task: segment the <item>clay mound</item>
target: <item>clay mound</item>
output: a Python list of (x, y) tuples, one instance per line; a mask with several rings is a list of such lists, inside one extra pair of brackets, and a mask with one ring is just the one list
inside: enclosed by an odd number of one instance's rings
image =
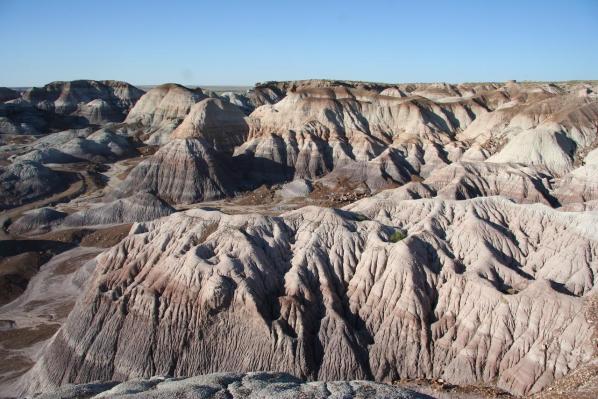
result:
[(249, 115), (255, 108), (246, 94), (230, 92), (225, 92), (220, 94), (220, 99), (228, 102), (242, 110), (245, 115)]
[(313, 186), (311, 182), (307, 180), (303, 179), (297, 179), (283, 185), (277, 192), (281, 197), (287, 199), (301, 197), (308, 197), (309, 193), (313, 191)]
[(325, 175), (333, 169), (335, 160), (338, 164), (342, 159), (350, 160), (345, 148), (339, 143), (330, 143), (311, 133), (304, 131), (298, 133), (290, 132), (281, 135), (273, 134), (250, 140), (234, 150), (235, 160), (241, 165), (239, 169), (245, 173), (244, 180), (257, 184), (272, 184), (284, 182), (299, 178), (313, 179)]
[(93, 128), (85, 128), (83, 129), (71, 129), (46, 135), (29, 144), (28, 148), (32, 150), (22, 155), (15, 157), (15, 159), (30, 160), (42, 163), (56, 163), (77, 162), (81, 160), (72, 157), (59, 150), (70, 141), (76, 138), (85, 138), (93, 132)]
[(20, 97), (20, 94), (16, 91), (9, 88), (4, 87), (0, 87), (0, 103), (16, 99)]
[(573, 170), (573, 171), (559, 179), (558, 186), (554, 193), (562, 204), (598, 200), (598, 164), (588, 164)]
[(598, 214), (561, 212), (542, 205), (520, 205), (498, 197), (459, 201), (431, 199), (393, 201), (375, 196), (355, 203), (352, 211), (307, 207), (275, 217), (252, 215), (226, 215), (218, 212), (193, 209), (151, 222), (136, 224), (127, 239), (101, 255), (88, 286), (66, 323), (53, 338), (40, 361), (24, 379), (35, 389), (75, 382), (167, 374), (179, 376), (234, 369), (240, 371), (275, 370), (317, 380), (373, 379), (391, 382), (399, 378), (441, 378), (453, 384), (494, 384), (515, 394), (534, 393), (593, 357), (593, 327), (584, 315), (585, 297), (594, 293), (597, 265), (588, 254), (598, 251)]
[(466, 199), (499, 195), (506, 197), (519, 203), (543, 203), (547, 205), (556, 205), (556, 201), (549, 193), (552, 187), (552, 176), (545, 170), (509, 164), (499, 164), (483, 162), (457, 162), (433, 172), (424, 182), (428, 186), (434, 190), (440, 198), (461, 200)]
[(324, 139), (327, 129), (321, 125), (315, 123), (306, 125), (300, 132), (289, 132), (282, 134), (272, 134), (249, 140), (235, 149), (235, 156), (245, 174), (244, 179), (257, 183), (274, 184), (300, 178), (313, 179), (323, 178), (323, 184), (340, 180), (349, 180), (355, 184), (365, 184), (373, 192), (410, 181), (413, 176), (426, 177), (434, 170), (458, 160), (465, 151), (462, 145), (454, 145), (450, 143), (443, 145), (425, 140), (412, 140), (394, 144), (386, 148), (377, 141), (366, 135), (354, 136), (352, 145), (341, 139)]
[(554, 194), (559, 200), (563, 204), (598, 200), (598, 149), (594, 149), (587, 154), (584, 158), (584, 164), (565, 175), (558, 181)]
[(47, 149), (35, 150), (31, 151), (23, 155), (15, 157), (15, 162), (24, 161), (31, 161), (38, 162), (44, 164), (54, 164), (71, 163), (80, 162), (84, 159), (77, 158), (63, 152), (54, 148), (45, 148)]
[(523, 131), (508, 141), (508, 142), (501, 151), (488, 158), (487, 162), (510, 163), (518, 163), (526, 165), (535, 165), (546, 168), (552, 173), (556, 175), (561, 175), (572, 169), (573, 165), (573, 155), (576, 147), (574, 142), (561, 132), (559, 125), (546, 125), (527, 131)]
[(175, 84), (165, 84), (156, 87), (150, 90), (145, 94), (141, 98), (131, 110), (127, 116), (125, 122), (131, 125), (137, 125), (143, 132), (148, 144), (163, 144), (169, 141), (170, 135), (186, 116), (194, 104), (206, 98), (200, 89), (191, 90), (183, 86)]
[(53, 82), (41, 88), (33, 88), (25, 92), (23, 96), (0, 104), (0, 134), (40, 134), (73, 128), (79, 128), (94, 124), (104, 124), (110, 122), (122, 122), (130, 108), (141, 96), (143, 92), (127, 83), (114, 81), (74, 81), (70, 82)]
[(194, 105), (183, 121), (172, 134), (172, 138), (178, 139), (195, 138), (202, 138), (208, 142), (217, 150), (222, 150), (230, 152), (237, 146), (243, 143), (247, 137), (249, 127), (244, 114), (238, 107), (220, 99), (208, 98)]
[(493, 162), (516, 162), (528, 165), (541, 165), (557, 175), (562, 175), (573, 169), (573, 160), (582, 156), (595, 146), (597, 135), (596, 125), (598, 121), (598, 102), (595, 97), (571, 94), (560, 88), (553, 89), (542, 87), (535, 90), (529, 88), (521, 89), (512, 101), (485, 115), (480, 116), (463, 132), (458, 135), (459, 139), (475, 142), (494, 154), (489, 160)]
[[(391, 204), (401, 201), (414, 199), (433, 198), (436, 194), (430, 187), (420, 182), (409, 182), (397, 188), (382, 191), (376, 194), (375, 197), (378, 204), (386, 203)], [(359, 207), (360, 202), (355, 202), (346, 206), (343, 209), (352, 211), (352, 207)]]
[(164, 146), (150, 158), (143, 161), (134, 168), (123, 182), (119, 185), (114, 194), (118, 198), (127, 197), (141, 191), (146, 191), (154, 193), (159, 197), (172, 204), (181, 204), (199, 202), (233, 195), (236, 189), (235, 174), (229, 169), (228, 160), (217, 153), (204, 139), (175, 139)]
[(281, 100), (285, 95), (283, 91), (277, 88), (273, 87), (259, 87), (257, 84), (256, 87), (251, 90), (247, 91), (247, 97), (251, 105), (254, 109), (264, 105), (270, 104), (274, 104)]
[(80, 138), (76, 138), (66, 143), (60, 149), (65, 153), (71, 156), (87, 160), (111, 161), (135, 154), (135, 150), (127, 138), (106, 129), (101, 129), (88, 136), (84, 139)]
[(47, 111), (67, 115), (76, 115), (84, 118), (90, 123), (121, 122), (129, 110), (142, 95), (142, 91), (125, 82), (112, 81), (77, 80), (64, 82), (63, 81), (53, 82), (42, 87), (29, 89), (23, 94), (23, 98), (38, 108)]
[(86, 119), (91, 124), (103, 124), (109, 122), (119, 122), (123, 120), (123, 115), (122, 111), (114, 105), (104, 100), (96, 99), (84, 104), (79, 105), (77, 113)]
[(39, 134), (47, 132), (50, 126), (48, 119), (45, 113), (36, 109), (28, 103), (22, 102), (13, 103), (9, 102), (7, 103), (0, 103), (0, 134), (9, 134), (13, 135), (26, 134)]
[(167, 399), (177, 397), (209, 399), (226, 398), (247, 398), (280, 399), (300, 398), (304, 399), (361, 398), (407, 399), (428, 398), (428, 396), (398, 387), (366, 381), (305, 382), (289, 374), (269, 372), (256, 372), (252, 373), (225, 373), (209, 374), (186, 378), (172, 378), (156, 377), (149, 379), (136, 379), (120, 383), (116, 382), (96, 383), (69, 386), (53, 392), (39, 395), (37, 399), (67, 399), (112, 397)]
[(93, 128), (88, 127), (81, 129), (70, 129), (46, 135), (42, 137), (31, 143), (31, 147), (35, 149), (56, 148), (58, 149), (62, 146), (70, 141), (75, 138), (85, 138), (95, 131)]
[(16, 162), (5, 167), (0, 167), (0, 209), (12, 208), (45, 196), (65, 190), (68, 186), (69, 182), (61, 173), (53, 171), (39, 163), (31, 161), (24, 161), (20, 162)]
[(53, 226), (61, 222), (67, 214), (47, 207), (43, 207), (26, 213), (9, 226), (10, 232), (17, 235), (26, 233), (35, 234), (40, 234), (46, 232)]
[(128, 223), (148, 221), (169, 215), (176, 211), (172, 207), (151, 193), (144, 192), (139, 193), (127, 198), (116, 200), (112, 202), (68, 215), (64, 220), (63, 226), (87, 226)]
[(68, 163), (85, 161), (102, 162), (108, 162), (127, 157), (136, 154), (136, 150), (126, 137), (119, 135), (107, 129), (101, 129), (89, 135), (86, 131), (76, 130), (67, 132), (61, 137), (54, 137), (52, 141), (47, 140), (42, 143), (37, 143), (33, 146), (39, 148), (15, 158), (15, 160), (30, 160), (45, 163)]
[[(250, 116), (250, 139), (235, 150), (235, 154), (249, 160), (249, 165), (243, 168), (251, 171), (249, 177), (267, 183), (278, 182), (296, 178), (318, 178), (337, 168), (355, 161), (368, 175), (367, 168), (375, 172), (377, 160), (390, 146), (395, 147), (407, 157), (410, 150), (401, 147), (418, 146), (431, 150), (429, 154), (416, 156), (410, 164), (412, 170), (425, 177), (437, 162), (425, 163), (422, 158), (429, 155), (443, 165), (450, 163), (440, 148), (453, 142), (454, 136), (472, 122), (477, 114), (487, 113), (486, 108), (468, 100), (441, 104), (416, 96), (401, 98), (382, 95), (369, 91), (344, 87), (328, 87), (324, 88), (299, 88), (288, 93), (285, 98), (273, 105), (266, 105), (258, 108)], [(393, 177), (382, 177), (371, 186), (385, 186), (389, 180), (398, 180)], [(399, 163), (388, 167), (396, 170), (403, 168)]]
[(403, 153), (395, 148), (389, 148), (377, 157), (369, 161), (348, 161), (341, 166), (336, 167), (334, 170), (319, 180), (323, 184), (330, 187), (338, 184), (338, 182), (343, 182), (343, 184), (356, 187), (362, 185), (366, 187), (371, 192), (375, 192), (409, 182), (416, 173), (413, 167), (405, 158)]

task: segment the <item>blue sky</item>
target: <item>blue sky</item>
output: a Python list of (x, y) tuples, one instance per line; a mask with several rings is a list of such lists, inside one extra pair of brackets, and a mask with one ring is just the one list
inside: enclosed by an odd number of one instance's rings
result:
[(315, 78), (326, 78), (392, 82), (543, 80), (598, 79), (598, 0), (490, 1), (413, 0), (409, 1), (257, 1), (136, 1), (132, 0), (68, 1), (0, 0), (0, 46), (3, 56), (0, 65), (0, 86), (20, 86), (41, 85), (54, 80), (91, 79), (117, 79), (140, 85), (161, 83), (250, 85), (258, 81)]

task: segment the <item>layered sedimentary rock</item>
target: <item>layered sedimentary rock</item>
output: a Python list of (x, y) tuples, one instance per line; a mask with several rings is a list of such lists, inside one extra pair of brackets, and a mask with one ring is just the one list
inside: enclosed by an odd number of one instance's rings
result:
[(556, 205), (557, 201), (551, 196), (550, 191), (552, 187), (552, 176), (545, 170), (528, 167), (522, 167), (515, 165), (484, 162), (458, 162), (436, 170), (423, 182), (429, 187), (433, 189), (439, 198), (454, 199), (464, 199), (500, 195), (520, 203), (543, 203), (547, 205)]
[(555, 191), (554, 195), (559, 198), (561, 203), (566, 204), (598, 200), (598, 149), (594, 149), (587, 154), (584, 158), (584, 164), (573, 170), (559, 179), (557, 183), (558, 187)]
[(39, 134), (47, 132), (50, 126), (48, 113), (38, 110), (30, 104), (18, 101), (14, 102), (11, 101), (6, 103), (0, 103), (0, 134), (8, 134), (12, 135), (27, 134)]
[(280, 87), (286, 89), (286, 97), (275, 104), (259, 107), (250, 116), (251, 133), (248, 140), (234, 152), (246, 161), (243, 170), (249, 170), (248, 178), (271, 183), (297, 178), (318, 178), (340, 168), (336, 174), (349, 175), (352, 180), (359, 178), (374, 191), (408, 181), (413, 174), (427, 178), (432, 171), (458, 160), (500, 163), (519, 163), (538, 167), (557, 177), (571, 170), (575, 162), (594, 146), (597, 139), (598, 113), (598, 97), (590, 90), (580, 94), (571, 87), (548, 84), (464, 85), (398, 85), (385, 88), (370, 86), (365, 90), (354, 81), (336, 85), (326, 81), (281, 82)]
[(220, 99), (209, 98), (199, 102), (192, 107), (183, 121), (174, 131), (171, 137), (177, 139), (198, 138), (202, 138), (213, 146), (215, 150), (219, 150), (230, 152), (237, 146), (243, 143), (247, 137), (249, 130), (249, 126), (245, 116), (242, 111), (238, 107)]
[(43, 207), (26, 213), (21, 217), (11, 224), (9, 229), (11, 233), (15, 234), (34, 233), (39, 233), (47, 231), (51, 227), (61, 222), (67, 215), (67, 214), (48, 207)]
[(256, 128), (255, 135), (288, 131), (299, 131), (309, 123), (318, 122), (314, 133), (323, 136), (352, 139), (359, 139), (361, 135), (365, 134), (382, 143), (388, 143), (403, 132), (411, 136), (426, 137), (446, 141), (443, 136), (452, 134), (464, 128), (474, 119), (476, 114), (487, 112), (478, 103), (466, 101), (438, 104), (421, 97), (399, 98), (378, 95), (374, 92), (338, 87), (321, 89), (305, 89), (289, 92), (284, 99), (273, 105), (260, 107), (250, 116), (261, 121)]
[(181, 379), (157, 377), (158, 378), (133, 380), (120, 383), (116, 382), (93, 383), (66, 387), (55, 392), (39, 395), (37, 399), (70, 399), (110, 397), (143, 398), (158, 398), (188, 397), (203, 399), (232, 398), (279, 399), (293, 398), (312, 399), (342, 398), (347, 399), (358, 398), (413, 399), (429, 397), (402, 388), (365, 381), (305, 382), (289, 374), (279, 373), (259, 372), (255, 373), (220, 373), (204, 375)]
[(63, 175), (48, 168), (39, 163), (31, 161), (23, 161), (11, 164), (5, 167), (0, 167), (0, 209), (4, 209), (11, 208), (66, 189), (70, 180)]
[[(176, 85), (157, 86), (138, 101), (124, 123), (84, 130), (66, 130), (23, 145), (32, 138), (3, 137), (2, 162), (29, 166), (30, 172), (11, 172), (1, 193), (18, 192), (27, 201), (49, 195), (42, 165), (18, 161), (33, 159), (45, 163), (86, 161), (111, 163), (136, 154), (130, 136), (162, 147), (139, 147), (142, 158), (119, 161), (105, 172), (107, 188), (62, 207), (70, 216), (47, 208), (21, 217), (8, 229), (11, 234), (34, 234), (58, 227), (75, 227), (137, 222), (125, 240), (98, 257), (98, 267), (65, 326), (52, 339), (38, 364), (21, 382), (33, 390), (92, 381), (126, 380), (157, 375), (188, 376), (219, 371), (276, 370), (309, 380), (373, 379), (388, 382), (404, 378), (444, 379), (451, 384), (493, 385), (516, 394), (536, 393), (595, 359), (595, 331), (589, 304), (595, 296), (596, 256), (598, 252), (596, 160), (598, 113), (595, 85), (566, 83), (448, 84), (392, 84), (313, 80), (259, 84), (247, 93), (205, 94)], [(87, 123), (109, 119), (115, 106), (103, 97), (80, 103), (74, 112), (55, 104), (16, 99), (0, 104), (0, 126), (16, 132), (49, 132), (82, 118)], [(233, 215), (197, 209), (174, 213), (172, 206), (228, 197), (264, 184), (273, 207), (260, 203), (249, 210), (271, 214), (341, 192), (355, 193), (341, 202), (376, 194), (339, 210), (309, 207), (277, 216)], [(253, 194), (222, 206), (229, 213), (243, 212), (242, 205), (265, 197)], [(143, 395), (153, 382), (143, 380), (123, 384), (117, 391), (139, 386)], [(198, 393), (182, 383), (181, 395)], [(104, 193), (101, 204), (85, 202)], [(181, 205), (185, 209), (209, 205)], [(232, 394), (228, 386), (217, 392)]]
[(497, 387), (519, 394), (538, 391), (593, 356), (592, 327), (584, 313), (585, 297), (594, 292), (598, 243), (597, 215), (590, 213), (560, 212), (543, 205), (519, 205), (498, 197), (458, 201), (435, 199), (395, 200), (387, 195), (370, 197), (352, 205), (349, 211), (310, 207), (273, 217), (225, 214), (194, 209), (152, 222), (135, 224), (126, 240), (101, 255), (86, 291), (29, 376), (33, 389), (74, 382), (133, 378), (164, 374), (190, 375), (227, 370), (279, 370), (310, 379), (328, 380), (373, 378), (378, 381), (392, 381), (401, 378), (441, 378), (453, 384), (496, 383)]
[(279, 88), (275, 87), (262, 86), (256, 85), (256, 87), (244, 93), (239, 93), (227, 92), (223, 93), (218, 97), (240, 108), (244, 113), (248, 115), (258, 107), (267, 104), (273, 104), (281, 100), (284, 96), (285, 92)]
[[(410, 164), (411, 175), (422, 165), (414, 151), (431, 148), (430, 157), (435, 157), (434, 145), (450, 142), (455, 133), (466, 127), (477, 114), (488, 112), (477, 103), (468, 101), (437, 104), (421, 97), (401, 98), (377, 94), (373, 92), (342, 87), (328, 88), (304, 88), (289, 92), (284, 99), (273, 105), (265, 105), (255, 110), (251, 115), (251, 130), (250, 139), (236, 150), (236, 154), (243, 157), (251, 164), (249, 168), (259, 174), (265, 164), (273, 164), (269, 171), (276, 176), (263, 176), (264, 181), (297, 178), (315, 178), (328, 173), (335, 168), (357, 163), (370, 162), (387, 164), (386, 168), (404, 169), (407, 157), (413, 158), (417, 165)], [(387, 177), (381, 170), (377, 180), (391, 180), (371, 185), (379, 187), (389, 183), (402, 182), (410, 173), (402, 172), (393, 179), (391, 174)], [(353, 167), (373, 171), (380, 166), (360, 164)], [(396, 149), (384, 154), (390, 145)], [(424, 150), (419, 157), (425, 157)], [(381, 154), (383, 158), (376, 160)]]
[[(597, 137), (598, 99), (595, 95), (582, 96), (572, 93), (559, 94), (545, 91), (528, 94), (525, 100), (515, 100), (495, 111), (487, 118), (481, 119), (464, 131), (460, 138), (471, 139), (490, 147), (496, 154), (488, 160), (495, 162), (515, 162), (531, 165), (541, 165), (556, 175), (561, 175), (573, 169), (575, 156), (592, 148)], [(490, 122), (489, 118), (493, 119), (499, 123)]]
[(237, 185), (234, 171), (228, 167), (228, 159), (216, 152), (208, 142), (203, 139), (174, 139), (163, 147), (151, 157), (138, 164), (116, 190), (115, 197), (126, 197), (141, 191), (148, 191), (154, 193), (164, 200), (172, 204), (191, 203), (229, 196), (233, 194)]
[(206, 95), (199, 89), (192, 90), (177, 84), (163, 84), (150, 90), (144, 95), (141, 98), (128, 114), (125, 122), (142, 131), (144, 136), (149, 144), (163, 144), (169, 141), (170, 135), (174, 130), (183, 120), (194, 104), (206, 98)]
[(144, 221), (148, 221), (169, 215), (174, 212), (174, 209), (151, 193), (143, 192), (132, 195), (127, 198), (117, 200), (68, 215), (64, 220), (63, 224), (66, 226), (85, 226), (111, 224), (130, 223)]
[(47, 139), (42, 142), (35, 143), (33, 146), (34, 150), (15, 158), (17, 160), (30, 160), (42, 163), (66, 163), (86, 161), (101, 162), (108, 162), (136, 154), (136, 151), (128, 138), (115, 133), (108, 129), (102, 129), (90, 134), (88, 130), (65, 131), (63, 137), (53, 137), (53, 142)]
[(39, 109), (59, 114), (74, 115), (82, 117), (89, 123), (121, 122), (132, 107), (143, 94), (141, 90), (127, 83), (118, 81), (106, 81), (79, 80), (64, 82), (60, 81), (51, 83), (40, 88), (31, 88), (23, 94), (23, 99), (29, 102)]
[(123, 121), (127, 113), (144, 92), (127, 83), (116, 81), (104, 81), (80, 80), (67, 82), (54, 82), (39, 88), (33, 88), (28, 90), (20, 97), (4, 102), (0, 101), (0, 134), (40, 134), (72, 128), (80, 128), (92, 124), (100, 124)]

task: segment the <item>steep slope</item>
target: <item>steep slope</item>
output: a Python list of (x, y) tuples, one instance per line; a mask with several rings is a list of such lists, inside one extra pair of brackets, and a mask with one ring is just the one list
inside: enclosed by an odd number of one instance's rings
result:
[(171, 83), (161, 85), (151, 89), (145, 94), (141, 98), (131, 110), (127, 116), (125, 123), (129, 124), (141, 131), (148, 144), (163, 144), (169, 141), (169, 136), (174, 130), (183, 120), (194, 104), (206, 98), (200, 89), (191, 90), (183, 86)]
[(259, 108), (250, 115), (253, 119), (260, 119), (254, 135), (269, 133), (283, 133), (288, 130), (299, 131), (307, 124), (317, 120), (320, 134), (325, 134), (331, 137), (345, 137), (351, 141), (354, 135), (366, 134), (379, 141), (388, 143), (400, 134), (429, 138), (446, 142), (446, 136), (451, 136), (460, 129), (464, 129), (474, 118), (476, 114), (486, 111), (476, 103), (467, 101), (442, 104), (438, 104), (418, 96), (399, 98), (379, 95), (374, 92), (340, 87), (322, 89), (300, 89), (288, 93), (284, 99), (273, 105), (267, 105)]
[(227, 370), (277, 370), (312, 379), (326, 380), (375, 378), (379, 382), (402, 378), (441, 378), (453, 384), (492, 383), (515, 394), (536, 392), (591, 358), (594, 350), (592, 340), (593, 328), (584, 315), (585, 297), (595, 291), (596, 262), (593, 255), (598, 251), (598, 215), (559, 212), (542, 205), (518, 205), (498, 197), (459, 201), (432, 199), (399, 201), (377, 196), (353, 204), (348, 211), (309, 207), (274, 217), (251, 215), (231, 215), (194, 209), (151, 222), (136, 224), (123, 242), (101, 255), (86, 291), (27, 379), (35, 389), (67, 383), (130, 378), (164, 374), (188, 375)]
[(197, 103), (191, 108), (189, 113), (178, 127), (174, 131), (171, 136), (173, 138), (183, 139), (192, 138), (202, 138), (211, 144), (215, 150), (222, 150), (231, 153), (235, 146), (242, 144), (245, 140), (249, 131), (249, 127), (244, 114), (238, 107), (220, 99), (208, 98)]
[[(468, 100), (439, 104), (418, 96), (401, 98), (383, 95), (370, 91), (340, 87), (314, 88), (296, 88), (288, 92), (285, 98), (273, 105), (265, 105), (255, 110), (250, 116), (250, 139), (235, 150), (235, 154), (247, 161), (244, 170), (249, 170), (251, 178), (267, 183), (283, 181), (293, 178), (316, 178), (324, 175), (339, 167), (347, 169), (362, 169), (361, 175), (377, 174), (371, 183), (372, 187), (382, 187), (402, 181), (410, 175), (419, 173), (420, 169), (425, 176), (435, 163), (448, 164), (447, 155), (435, 147), (451, 143), (455, 134), (463, 129), (474, 119), (476, 114), (488, 112), (481, 106)], [(385, 170), (403, 170), (408, 163), (408, 171), (386, 176), (379, 166), (382, 162)], [(390, 146), (396, 149), (383, 154)], [(429, 165), (422, 167), (428, 157)]]
[(159, 197), (172, 204), (193, 203), (232, 195), (236, 189), (235, 174), (229, 169), (227, 159), (215, 151), (205, 139), (175, 139), (162, 147), (154, 155), (138, 164), (118, 187), (114, 195), (119, 198), (127, 197), (141, 191), (148, 191), (154, 193)]

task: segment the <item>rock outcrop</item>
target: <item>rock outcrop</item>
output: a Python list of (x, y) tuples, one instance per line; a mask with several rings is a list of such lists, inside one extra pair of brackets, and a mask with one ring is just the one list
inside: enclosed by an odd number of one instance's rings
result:
[[(199, 395), (196, 382), (209, 380), (214, 394), (234, 396), (237, 388), (247, 392), (276, 374), (242, 374), (262, 370), (289, 373), (307, 381), (347, 381), (367, 379), (385, 383), (403, 379), (443, 380), (448, 384), (493, 386), (517, 395), (536, 394), (586, 370), (596, 361), (596, 287), (598, 243), (598, 99), (596, 83), (383, 84), (345, 81), (311, 80), (263, 83), (246, 92), (220, 94), (169, 84), (153, 88), (135, 103), (129, 85), (108, 95), (107, 83), (56, 83), (0, 103), (0, 133), (37, 134), (60, 131), (42, 138), (3, 136), (0, 154), (0, 202), (5, 209), (35, 200), (38, 207), (67, 199), (71, 191), (36, 202), (66, 187), (68, 178), (42, 164), (67, 163), (60, 170), (92, 169), (89, 162), (103, 163), (100, 189), (94, 172), (83, 171), (78, 200), (20, 215), (23, 209), (4, 213), (6, 233), (29, 235), (43, 233), (48, 241), (83, 232), (98, 237), (118, 231), (111, 244), (128, 236), (96, 258), (94, 272), (68, 319), (39, 353), (41, 357), (20, 383), (32, 392), (77, 383), (56, 395), (184, 395)], [(294, 377), (284, 376), (287, 395), (311, 395), (312, 389), (331, 395), (347, 386), (379, 393), (373, 383), (294, 383)], [(206, 373), (233, 371), (238, 375), (198, 377)], [(105, 124), (130, 110), (124, 123)], [(313, 203), (344, 208), (305, 207), (286, 212)], [(231, 377), (230, 385), (213, 380)], [(170, 379), (196, 375), (188, 381)], [(10, 390), (20, 387), (13, 379)]]
[(412, 137), (429, 138), (447, 142), (445, 136), (450, 136), (463, 129), (475, 118), (476, 114), (488, 112), (481, 106), (468, 100), (443, 104), (434, 102), (418, 96), (403, 98), (384, 96), (368, 91), (336, 87), (323, 89), (300, 89), (288, 93), (284, 99), (275, 104), (261, 107), (252, 113), (251, 117), (260, 121), (255, 129), (254, 136), (270, 133), (283, 133), (287, 131), (298, 131), (309, 128), (317, 121), (317, 126), (310, 128), (314, 133), (325, 138), (346, 138), (350, 143), (364, 135), (379, 143), (390, 143), (396, 137), (404, 133)]
[(95, 124), (113, 122), (122, 122), (128, 112), (143, 94), (144, 92), (127, 83), (118, 81), (75, 80), (77, 81), (53, 82), (40, 88), (33, 88), (26, 91), (23, 95), (23, 99), (31, 103), (37, 108), (50, 112), (65, 115), (75, 115), (85, 119), (89, 123)]
[(222, 93), (219, 97), (224, 100), (225, 100), (238, 107), (247, 115), (248, 115), (258, 107), (267, 104), (273, 104), (281, 100), (285, 96), (285, 92), (281, 89), (276, 87), (266, 87), (257, 85), (256, 87), (244, 93), (238, 93), (228, 92)]
[(556, 190), (554, 195), (558, 198), (561, 203), (565, 204), (598, 200), (598, 149), (594, 149), (588, 153), (584, 160), (584, 164), (565, 175), (558, 181)]
[(126, 198), (117, 200), (68, 215), (64, 220), (63, 226), (88, 226), (110, 224), (132, 223), (151, 220), (169, 215), (173, 213), (174, 209), (151, 193), (141, 192)]
[(136, 154), (136, 150), (127, 137), (115, 133), (108, 129), (102, 129), (90, 134), (86, 130), (68, 131), (64, 134), (63, 138), (72, 137), (70, 140), (63, 140), (59, 137), (54, 137), (54, 142), (47, 140), (33, 145), (34, 150), (15, 158), (17, 160), (29, 160), (44, 163), (66, 163), (87, 161), (100, 162), (109, 162)]
[(27, 233), (32, 234), (45, 232), (55, 225), (60, 223), (67, 215), (67, 214), (48, 207), (43, 207), (26, 213), (10, 225), (9, 231), (13, 234), (18, 234), (16, 235)]
[(148, 144), (163, 144), (169, 141), (170, 135), (186, 116), (194, 104), (206, 98), (201, 89), (192, 90), (177, 84), (164, 84), (151, 89), (141, 97), (141, 98), (131, 110), (127, 116), (125, 123), (129, 124), (139, 129)]
[(114, 195), (120, 198), (127, 197), (141, 191), (150, 191), (171, 204), (179, 204), (199, 202), (233, 195), (237, 186), (235, 173), (228, 167), (228, 159), (215, 151), (207, 141), (203, 139), (175, 139), (162, 147), (151, 157), (138, 164), (118, 187)]
[(393, 381), (399, 378), (441, 378), (453, 384), (495, 383), (498, 387), (516, 394), (536, 392), (593, 357), (592, 326), (585, 317), (584, 299), (595, 291), (596, 263), (593, 256), (598, 250), (598, 216), (592, 213), (559, 212), (543, 205), (520, 205), (498, 197), (457, 201), (437, 199), (395, 200), (387, 196), (364, 199), (343, 210), (308, 207), (275, 217), (236, 215), (193, 209), (151, 222), (135, 224), (126, 240), (101, 255), (87, 288), (64, 326), (54, 337), (40, 361), (26, 378), (34, 389), (64, 384), (168, 374), (180, 376), (228, 370), (278, 370), (309, 379), (336, 380), (373, 378), (378, 381)]
[(20, 97), (15, 97), (10, 93), (6, 94), (13, 99), (0, 101), (0, 134), (43, 134), (73, 128), (81, 128), (91, 124), (98, 125), (113, 122), (122, 122), (130, 109), (142, 95), (142, 91), (125, 82), (113, 81), (78, 80), (67, 82), (54, 82), (40, 88), (36, 87), (28, 90)]
[(31, 161), (23, 161), (11, 164), (5, 167), (0, 167), (0, 209), (12, 208), (48, 195), (62, 191), (68, 187), (69, 179), (63, 175), (48, 168), (39, 163)]
[(166, 399), (176, 397), (207, 399), (227, 398), (236, 399), (246, 398), (263, 399), (283, 399), (292, 398), (313, 399), (354, 398), (409, 399), (430, 398), (427, 396), (394, 386), (365, 381), (305, 382), (286, 373), (258, 372), (256, 373), (221, 373), (204, 375), (181, 379), (159, 377), (127, 381), (121, 383), (115, 382), (95, 383), (69, 386), (53, 392), (36, 396), (37, 399), (71, 399), (94, 398), (145, 398)]
[(20, 135), (21, 134), (38, 134), (45, 133), (50, 129), (51, 123), (49, 120), (51, 116), (49, 113), (41, 111), (26, 102), (14, 102), (10, 101), (5, 103), (0, 103), (0, 134)]
[[(288, 93), (285, 98), (273, 105), (265, 105), (255, 110), (250, 116), (251, 133), (248, 141), (235, 150), (235, 154), (244, 158), (249, 164), (245, 169), (251, 170), (255, 179), (260, 179), (264, 182), (274, 182), (296, 178), (317, 178), (343, 166), (347, 169), (363, 169), (362, 176), (378, 173), (377, 182), (370, 184), (377, 188), (386, 186), (390, 183), (402, 183), (421, 168), (424, 158), (438, 158), (439, 162), (446, 164), (445, 155), (437, 152), (435, 146), (449, 143), (457, 132), (461, 131), (474, 119), (476, 114), (488, 112), (481, 106), (468, 100), (442, 104), (437, 104), (421, 97), (401, 98), (377, 94), (373, 92), (342, 87), (328, 88), (300, 88)], [(260, 176), (268, 163), (268, 176)], [(396, 169), (394, 175), (384, 171)], [(430, 153), (425, 155), (426, 149), (430, 149)], [(362, 164), (372, 161), (373, 165)], [(380, 171), (380, 162), (384, 165)]]
[(171, 137), (176, 139), (201, 138), (210, 143), (215, 150), (228, 152), (232, 153), (233, 149), (244, 142), (249, 132), (249, 127), (245, 115), (238, 107), (220, 99), (209, 98), (199, 102), (192, 107), (183, 121), (174, 131)]
[(452, 199), (465, 199), (500, 195), (519, 203), (542, 203), (550, 206), (557, 205), (557, 200), (549, 193), (553, 186), (552, 177), (548, 171), (531, 167), (522, 167), (517, 165), (483, 162), (458, 162), (436, 170), (423, 183), (434, 190), (439, 198)]

